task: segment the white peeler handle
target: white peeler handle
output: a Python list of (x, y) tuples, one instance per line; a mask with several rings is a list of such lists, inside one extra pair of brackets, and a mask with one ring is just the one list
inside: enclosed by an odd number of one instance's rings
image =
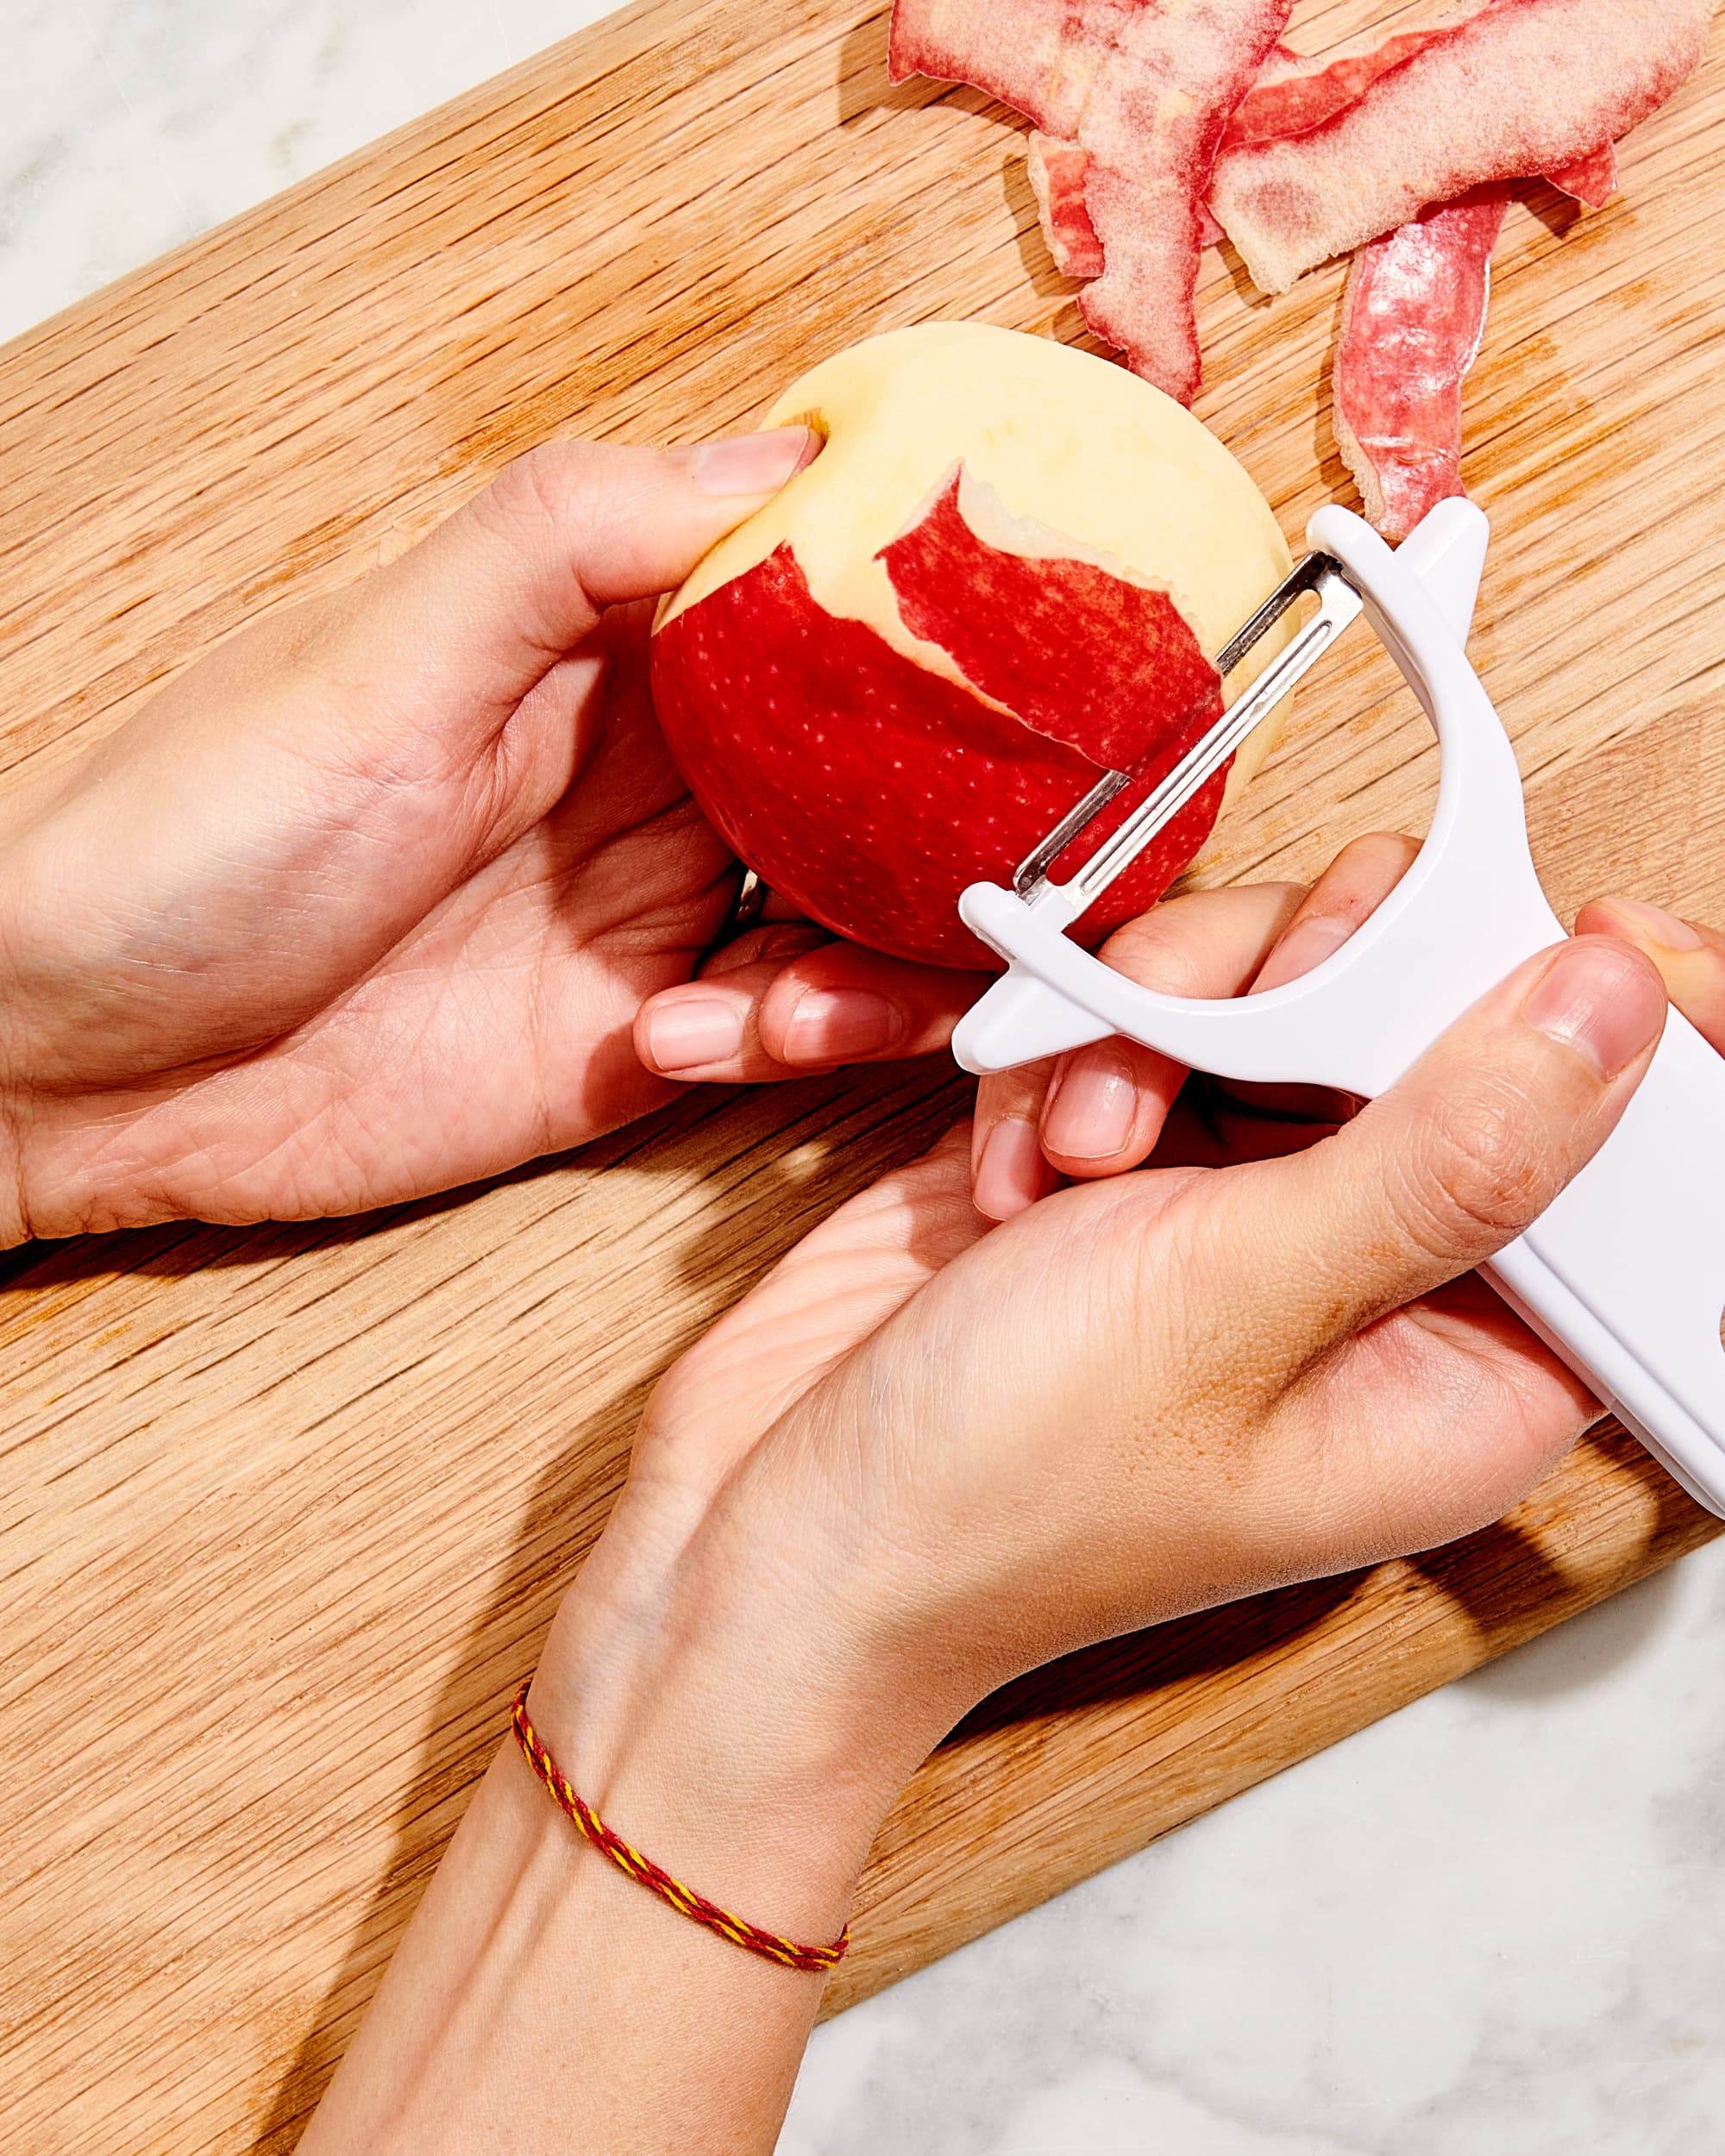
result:
[[(1474, 505), (1454, 500), (1438, 508), (1396, 554), (1348, 511), (1322, 509), (1308, 530), (1312, 546), (1339, 561), (1438, 734), (1443, 757), (1437, 806), (1427, 843), (1396, 892), (1346, 945), (1310, 975), (1259, 997), (1214, 1002), (1165, 997), (1128, 981), (1070, 941), (1058, 885), (1035, 907), (998, 886), (974, 885), (960, 902), (965, 922), (1009, 962), (1007, 972), (963, 1023), (953, 1045), (960, 1063), (978, 1073), (1002, 1069), (1120, 1032), (1194, 1067), (1239, 1080), (1312, 1082), (1370, 1097), (1389, 1087), (1461, 1012), (1525, 958), (1563, 937), (1533, 868), (1515, 753), (1463, 648), (1488, 530)], [(1725, 1062), (1674, 1012), (1653, 1066), (1616, 1133), (1559, 1200), (1488, 1269), (1505, 1294), (1700, 1502), (1725, 1517)]]
[(1531, 1228), (1485, 1269), (1507, 1298), (1699, 1502), (1725, 1517), (1725, 1062), (1681, 1015), (1672, 1012), (1652, 1067), (1607, 1145)]

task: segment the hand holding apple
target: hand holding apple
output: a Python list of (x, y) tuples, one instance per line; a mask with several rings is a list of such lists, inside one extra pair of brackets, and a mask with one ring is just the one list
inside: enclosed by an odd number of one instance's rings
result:
[(345, 589), (272, 615), (212, 651), (78, 763), (8, 793), (0, 817), (0, 1243), (190, 1216), (226, 1222), (353, 1213), (442, 1188), (588, 1139), (672, 1096), (633, 1052), (630, 1030), (643, 997), (688, 977), (722, 923), (736, 874), (725, 846), (693, 809), (656, 728), (646, 683), (649, 604), (819, 447), (803, 429), (677, 451), (552, 442), (516, 463), (421, 544)]

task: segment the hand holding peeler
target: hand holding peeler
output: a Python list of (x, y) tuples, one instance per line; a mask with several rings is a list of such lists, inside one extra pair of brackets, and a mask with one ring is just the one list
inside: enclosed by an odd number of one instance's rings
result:
[[(1531, 861), (1520, 774), (1510, 741), (1465, 650), (1490, 534), (1484, 513), (1462, 499), (1441, 503), (1397, 550), (1339, 505), (1319, 510), (1307, 530), (1312, 552), (1217, 660), (1223, 675), (1308, 592), (1320, 609), (1189, 755), (1064, 882), (1051, 869), (1131, 777), (1111, 773), (1019, 867), (1011, 889), (979, 882), (963, 893), (960, 912), (1008, 968), (957, 1029), (953, 1050), (963, 1068), (981, 1075), (1121, 1034), (1218, 1077), (1245, 1081), (1306, 1082), (1370, 1098), (1391, 1086), (1452, 1021), (1522, 961), (1564, 938)], [(1252, 998), (1211, 1001), (1170, 997), (1137, 985), (1084, 950), (1065, 932), (1363, 611), (1433, 725), (1442, 755), (1439, 796), (1426, 843), (1396, 891), (1348, 941), (1308, 975)], [(1534, 1225), (1483, 1269), (1502, 1294), (1698, 1502), (1725, 1517), (1725, 1061), (1674, 1011), (1651, 1066), (1613, 1137)]]

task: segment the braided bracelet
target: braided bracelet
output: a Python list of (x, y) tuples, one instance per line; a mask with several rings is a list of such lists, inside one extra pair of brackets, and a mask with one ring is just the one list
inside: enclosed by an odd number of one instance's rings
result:
[(801, 1945), (728, 1913), (676, 1880), (607, 1827), (562, 1775), (533, 1727), (526, 1710), (530, 1678), (516, 1696), (511, 1717), (514, 1733), (530, 1767), (565, 1814), (590, 1844), (628, 1877), (645, 1887), (681, 1914), (743, 1948), (787, 1968), (824, 1973), (843, 1959), (850, 1940), (848, 1924), (837, 1940), (827, 1946)]

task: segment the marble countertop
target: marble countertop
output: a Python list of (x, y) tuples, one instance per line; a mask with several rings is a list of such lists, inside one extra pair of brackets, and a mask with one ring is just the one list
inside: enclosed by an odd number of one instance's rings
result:
[[(1725, 1541), (1602, 1608), (1350, 1740), (845, 2015), (815, 2037), (781, 2144), (781, 2156), (1695, 2156), (1725, 2143), (1725, 2059), (1712, 2002), (1725, 1945)], [(605, 12), (594, 0), (6, 0), (0, 34), (0, 338), (16, 334), (86, 291)]]

